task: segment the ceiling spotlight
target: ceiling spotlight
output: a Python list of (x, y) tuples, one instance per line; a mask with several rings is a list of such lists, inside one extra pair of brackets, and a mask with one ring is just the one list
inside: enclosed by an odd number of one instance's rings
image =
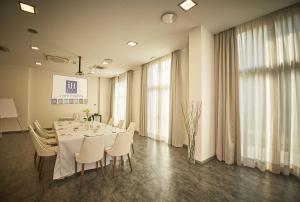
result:
[(182, 2), (178, 5), (178, 6), (184, 10), (184, 11), (188, 11), (189, 10), (198, 4), (196, 3), (192, 0), (186, 0)]
[(176, 13), (172, 12), (168, 12), (164, 13), (161, 17), (161, 21), (166, 24), (170, 24), (174, 23), (177, 18), (177, 17)]
[(35, 46), (31, 46), (31, 49), (34, 50), (39, 50), (39, 47)]
[(90, 74), (95, 74), (95, 71), (91, 70), (87, 73)]
[(113, 62), (113, 60), (108, 58), (106, 60), (105, 58), (102, 64), (105, 65), (109, 64), (109, 63)]
[(19, 1), (19, 5), (21, 10), (27, 12), (31, 13), (32, 14), (36, 14), (36, 11), (35, 6), (29, 5)]
[(133, 41), (129, 41), (127, 44), (128, 46), (135, 47), (138, 43)]
[(34, 63), (38, 66), (42, 66), (42, 63), (40, 62), (36, 62)]

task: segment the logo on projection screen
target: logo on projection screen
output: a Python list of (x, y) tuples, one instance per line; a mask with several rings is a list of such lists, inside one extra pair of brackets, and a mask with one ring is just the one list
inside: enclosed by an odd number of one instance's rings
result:
[(76, 94), (77, 92), (77, 81), (74, 81), (66, 80), (66, 93)]

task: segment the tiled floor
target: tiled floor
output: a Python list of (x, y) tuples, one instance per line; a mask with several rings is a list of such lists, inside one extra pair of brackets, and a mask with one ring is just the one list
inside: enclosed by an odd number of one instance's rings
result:
[(213, 160), (204, 165), (192, 165), (187, 162), (187, 153), (185, 148), (174, 148), (140, 136), (135, 135), (135, 153), (132, 160), (133, 168), (133, 172), (131, 173), (127, 162), (122, 166), (117, 167), (115, 179), (111, 177), (111, 168), (108, 167), (105, 179), (94, 170), (86, 172), (84, 186), (81, 191), (79, 188), (79, 175), (75, 175), (62, 180), (56, 181), (52, 180), (53, 167), (55, 162), (53, 158), (45, 162), (45, 167), (43, 176), (41, 181), (38, 180), (38, 174), (33, 164), (33, 155), (34, 151), (29, 136), (20, 134), (6, 134), (0, 140), (0, 201), (122, 201), (156, 201), (238, 201), (276, 201), (280, 202), (287, 201), (300, 201), (300, 182), (294, 177), (288, 177), (261, 172), (256, 169), (234, 166), (229, 166), (216, 160)]

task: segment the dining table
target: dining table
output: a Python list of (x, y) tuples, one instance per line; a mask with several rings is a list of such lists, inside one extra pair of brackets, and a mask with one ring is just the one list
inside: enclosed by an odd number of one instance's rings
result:
[[(53, 125), (57, 135), (58, 145), (58, 149), (54, 169), (53, 179), (55, 180), (64, 178), (75, 174), (75, 153), (80, 152), (80, 149), (83, 142), (84, 138), (90, 138), (99, 136), (103, 136), (104, 144), (105, 149), (111, 148), (113, 144), (118, 133), (125, 132), (125, 130), (96, 121), (81, 121), (76, 120), (72, 121), (55, 121)], [(93, 163), (85, 165), (85, 170), (95, 169), (97, 164)], [(106, 163), (109, 164), (110, 162), (110, 158), (108, 155)]]

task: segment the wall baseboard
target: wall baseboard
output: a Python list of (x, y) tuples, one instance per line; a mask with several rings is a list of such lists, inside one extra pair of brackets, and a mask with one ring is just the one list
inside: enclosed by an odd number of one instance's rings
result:
[(207, 159), (203, 161), (201, 161), (195, 160), (197, 164), (203, 165), (207, 163), (212, 160), (216, 159), (216, 155), (215, 155), (211, 157), (210, 157)]

